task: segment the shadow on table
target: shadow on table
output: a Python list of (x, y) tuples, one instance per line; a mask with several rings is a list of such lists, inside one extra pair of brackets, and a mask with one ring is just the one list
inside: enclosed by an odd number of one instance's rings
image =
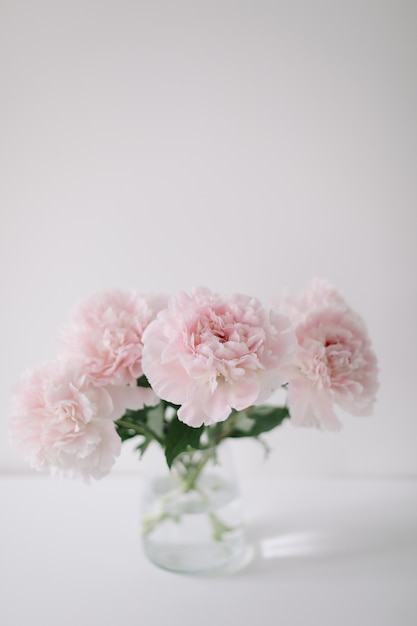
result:
[(342, 572), (344, 577), (349, 570), (353, 575), (359, 571), (364, 574), (369, 570), (385, 566), (388, 558), (390, 566), (409, 570), (415, 573), (417, 564), (417, 530), (414, 524), (391, 525), (383, 521), (377, 526), (346, 523), (333, 528), (304, 528), (300, 526), (296, 529), (280, 527), (276, 523), (265, 521), (252, 524), (247, 530), (247, 549), (241, 560), (216, 575), (225, 576), (232, 574), (241, 576), (275, 572), (277, 576), (281, 574), (287, 576), (292, 573), (298, 575), (301, 571), (308, 572), (309, 568), (328, 570), (331, 575), (337, 577), (338, 571)]

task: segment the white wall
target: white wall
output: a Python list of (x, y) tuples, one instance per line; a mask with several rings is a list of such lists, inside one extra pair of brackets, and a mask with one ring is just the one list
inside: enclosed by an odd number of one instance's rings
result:
[[(251, 293), (267, 302), (285, 286), (295, 291), (316, 274), (334, 282), (367, 322), (381, 368), (381, 390), (373, 418), (345, 418), (345, 429), (336, 435), (297, 430), (289, 424), (267, 437), (274, 451), (265, 466), (255, 442), (236, 442), (235, 450), (241, 471), (413, 474), (417, 472), (416, 367), (416, 126), (417, 86), (416, 3), (404, 1), (338, 1), (116, 0), (10, 0), (1, 3), (1, 205), (0, 288), (2, 293), (0, 471), (25, 471), (28, 467), (7, 444), (7, 418), (11, 385), (24, 369), (56, 355), (56, 336), (74, 302), (93, 291), (112, 286), (171, 292), (203, 284), (218, 291)], [(126, 449), (118, 468), (137, 466)]]

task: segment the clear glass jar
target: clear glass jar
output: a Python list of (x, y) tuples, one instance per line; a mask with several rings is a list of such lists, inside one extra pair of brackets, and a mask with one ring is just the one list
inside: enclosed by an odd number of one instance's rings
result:
[(155, 446), (154, 450), (148, 450), (144, 459), (144, 484), (141, 521), (144, 550), (151, 562), (164, 569), (185, 573), (200, 573), (224, 568), (241, 560), (245, 551), (245, 538), (243, 522), (243, 506), (239, 491), (229, 444), (223, 441), (219, 446), (203, 450), (193, 450), (180, 454), (169, 469), (162, 451)]

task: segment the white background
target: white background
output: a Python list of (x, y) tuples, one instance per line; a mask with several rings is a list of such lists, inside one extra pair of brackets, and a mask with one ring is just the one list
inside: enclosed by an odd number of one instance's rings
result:
[[(295, 1), (71, 0), (3, 0), (0, 5), (1, 120), (1, 254), (0, 472), (28, 471), (28, 466), (7, 443), (7, 421), (11, 386), (23, 370), (55, 356), (59, 348), (56, 337), (74, 303), (94, 291), (111, 287), (170, 292), (205, 285), (216, 291), (249, 293), (260, 297), (266, 304), (285, 287), (297, 291), (315, 275), (330, 279), (365, 319), (379, 360), (381, 388), (373, 418), (344, 417), (345, 428), (337, 435), (295, 429), (289, 423), (267, 436), (273, 452), (265, 464), (255, 442), (235, 442), (236, 458), (241, 472), (371, 475), (415, 475), (417, 470), (416, 369), (416, 166), (417, 46), (415, 34), (417, 11), (414, 1)], [(137, 463), (127, 448), (117, 467), (135, 471)]]

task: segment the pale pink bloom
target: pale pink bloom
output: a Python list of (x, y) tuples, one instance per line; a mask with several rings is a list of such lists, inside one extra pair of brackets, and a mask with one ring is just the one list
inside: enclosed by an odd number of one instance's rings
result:
[(282, 296), (276, 303), (275, 309), (288, 317), (291, 321), (294, 327), (306, 320), (307, 316), (315, 311), (326, 309), (332, 307), (347, 309), (347, 305), (343, 297), (335, 287), (325, 279), (318, 278), (314, 278), (307, 287), (296, 296), (292, 295), (285, 291)]
[(376, 357), (372, 349), (365, 325), (359, 316), (349, 308), (341, 295), (330, 285), (322, 281), (315, 281), (299, 298), (291, 300), (292, 314), (287, 307), (283, 309), (291, 315), (298, 344), (293, 363), (288, 370), (288, 403), (293, 424), (300, 426), (320, 426), (328, 430), (340, 430), (341, 424), (334, 410), (335, 404), (354, 415), (371, 415), (378, 387), (378, 370)]
[(155, 321), (150, 324), (144, 333), (143, 366), (144, 372), (158, 396), (182, 407), (178, 410), (178, 418), (190, 426), (208, 425), (225, 420), (233, 409), (240, 410), (253, 404), (263, 402), (284, 380), (281, 369), (290, 361), (295, 344), (295, 338), (291, 330), (289, 320), (283, 316), (264, 309), (257, 299), (243, 295), (225, 296), (214, 294), (207, 289), (199, 288), (190, 295), (181, 293), (172, 298), (168, 308), (161, 311)]
[(44, 365), (23, 376), (12, 399), (12, 410), (10, 422), (10, 435), (12, 443), (18, 448), (33, 467), (39, 470), (50, 469), (52, 473), (69, 477), (82, 477), (87, 481), (92, 477), (98, 479), (108, 473), (121, 449), (121, 442), (112, 420), (116, 417), (112, 400), (108, 392), (103, 388), (93, 386), (79, 370), (63, 362), (55, 361)]
[(112, 290), (94, 294), (79, 304), (70, 317), (70, 323), (61, 335), (64, 346), (64, 354), (66, 358), (80, 363), (90, 379), (100, 385), (114, 384), (119, 385), (135, 382), (142, 374), (142, 335), (147, 326), (166, 303), (166, 298), (162, 296), (139, 295), (133, 291)]

